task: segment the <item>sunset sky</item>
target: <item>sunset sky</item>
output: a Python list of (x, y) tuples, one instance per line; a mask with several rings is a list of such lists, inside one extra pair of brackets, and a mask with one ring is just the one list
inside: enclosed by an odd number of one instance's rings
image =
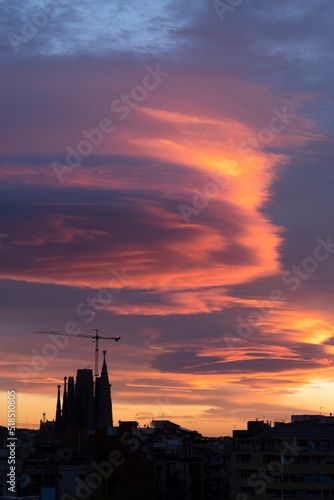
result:
[[(34, 329), (85, 335), (97, 328), (111, 336), (121, 335), (120, 343), (101, 339), (100, 347), (107, 350), (107, 361), (112, 391), (114, 420), (136, 420), (143, 426), (155, 418), (166, 418), (207, 435), (228, 435), (251, 419), (280, 420), (296, 413), (334, 412), (334, 256), (333, 83), (334, 3), (330, 0), (229, 0), (225, 2), (158, 0), (51, 0), (47, 2), (14, 0), (0, 3), (1, 43), (0, 249), (1, 341), (0, 380), (1, 408), (5, 408), (7, 390), (17, 389), (18, 423), (38, 423), (44, 411), (50, 420), (55, 416), (57, 384), (80, 368), (94, 367), (94, 345), (90, 339), (57, 337), (35, 334)], [(6, 425), (6, 412), (1, 413), (0, 425)]]

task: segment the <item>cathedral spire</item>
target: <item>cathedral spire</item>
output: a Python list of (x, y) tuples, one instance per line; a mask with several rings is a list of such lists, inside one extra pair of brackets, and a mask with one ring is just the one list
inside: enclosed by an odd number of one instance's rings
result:
[(59, 385), (56, 387), (58, 388), (57, 401), (56, 413), (55, 430), (55, 435), (56, 439), (59, 439), (61, 431), (61, 409), (60, 394), (60, 390), (61, 386)]
[(103, 359), (103, 363), (101, 371), (101, 378), (104, 375), (106, 375), (108, 379), (108, 374), (107, 370), (106, 359), (105, 360), (106, 354), (106, 350), (103, 350), (103, 354), (104, 358)]
[(64, 389), (63, 398), (62, 417), (62, 426), (65, 427), (69, 424), (68, 419), (69, 415), (68, 408), (68, 398), (67, 381), (67, 377), (64, 377)]
[(60, 390), (61, 386), (59, 385), (57, 386), (58, 390), (57, 400), (56, 415), (56, 423), (60, 424), (59, 423), (61, 422), (61, 411), (60, 394)]
[(63, 402), (63, 410), (64, 408), (64, 403), (66, 402), (67, 398), (67, 378), (65, 375), (64, 380), (64, 385)]
[(104, 358), (102, 367), (101, 372), (101, 376), (96, 378), (95, 396), (96, 418), (97, 427), (104, 428), (113, 426), (112, 407), (110, 388), (110, 386), (106, 361), (106, 350), (103, 351)]

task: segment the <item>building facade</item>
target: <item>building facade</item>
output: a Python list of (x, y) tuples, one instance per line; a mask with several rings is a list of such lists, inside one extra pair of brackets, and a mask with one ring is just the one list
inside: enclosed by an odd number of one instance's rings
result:
[(273, 427), (264, 428), (254, 433), (249, 430), (242, 433), (236, 433), (234, 448), (231, 458), (231, 496), (233, 500), (247, 500), (251, 499), (264, 500), (279, 498), (299, 499), (304, 498), (334, 498), (334, 417), (314, 416), (299, 418), (288, 424), (281, 423)]

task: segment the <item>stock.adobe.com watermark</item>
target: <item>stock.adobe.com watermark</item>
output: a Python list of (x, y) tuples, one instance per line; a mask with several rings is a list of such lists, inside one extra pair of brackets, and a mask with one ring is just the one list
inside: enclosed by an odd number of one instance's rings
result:
[[(285, 441), (282, 444), (282, 449), (280, 453), (280, 461), (276, 460), (271, 461), (267, 466), (268, 467), (258, 469), (256, 473), (252, 473), (249, 477), (247, 481), (248, 486), (255, 489), (254, 490), (255, 495), (261, 495), (266, 491), (267, 485), (274, 481), (278, 481), (279, 476), (284, 473), (284, 466), (293, 464), (300, 455), (307, 448), (298, 446), (295, 439), (292, 445)], [(236, 500), (250, 500), (250, 496), (246, 493), (241, 492), (236, 496)]]
[(44, 5), (43, 5), (28, 18), (23, 18), (23, 23), (21, 29), (21, 34), (10, 32), (6, 35), (15, 53), (17, 54), (22, 44), (26, 45), (28, 42), (36, 37), (42, 28), (46, 27), (52, 18), (58, 14), (62, 6), (67, 6), (70, 4), (70, 0), (51, 0)]
[(219, 18), (222, 22), (225, 20), (225, 15), (233, 13), (236, 9), (238, 7), (245, 1), (243, 0), (228, 0), (224, 1), (218, 0), (213, 0), (212, 4)]
[[(108, 460), (99, 463), (95, 462), (91, 463), (89, 468), (90, 470), (86, 475), (85, 479), (76, 478), (76, 485), (73, 486), (75, 497), (68, 493), (64, 493), (61, 497), (61, 500), (87, 500), (94, 492), (94, 490), (98, 490), (109, 477), (113, 474), (115, 469), (123, 465), (126, 461), (126, 457), (120, 450), (114, 449), (108, 454)], [(141, 442), (146, 441), (149, 437), (134, 425), (132, 425), (130, 431), (125, 431), (120, 437), (120, 443), (127, 448), (129, 453), (133, 453), (140, 448)]]
[[(304, 258), (300, 265), (292, 265), (291, 269), (286, 271), (282, 275), (281, 280), (284, 285), (289, 285), (288, 291), (293, 292), (299, 289), (302, 283), (310, 278), (310, 276), (318, 270), (319, 264), (326, 261), (334, 252), (334, 243), (332, 240), (332, 235), (328, 235), (325, 239), (320, 237), (316, 239), (317, 244), (313, 251), (313, 255), (308, 256)], [(247, 319), (240, 316), (236, 317), (237, 324), (236, 331), (236, 335), (232, 335), (226, 331), (223, 336), (228, 348), (231, 349), (238, 343), (240, 344), (243, 340), (250, 338), (253, 334), (257, 325), (283, 302), (287, 300), (285, 292), (280, 288), (276, 288), (271, 291), (268, 301), (262, 303), (262, 307), (257, 307), (248, 314)]]
[[(24, 384), (28, 384), (30, 378), (46, 369), (50, 361), (56, 358), (68, 345), (71, 338), (82, 333), (82, 329), (77, 321), (72, 321), (67, 322), (61, 335), (53, 334), (46, 334), (50, 341), (43, 345), (40, 351), (35, 348), (30, 349), (31, 357), (30, 363), (22, 364), (18, 365), (17, 369)], [(122, 268), (121, 273), (116, 270), (112, 271), (113, 278), (109, 280), (107, 286), (102, 288), (93, 296), (89, 296), (83, 301), (78, 304), (75, 311), (76, 315), (84, 319), (85, 323), (90, 324), (106, 307), (112, 303), (114, 294), (119, 294), (129, 283), (134, 277), (126, 274), (125, 268)]]
[[(231, 161), (224, 165), (224, 170), (219, 172), (211, 173), (210, 176), (213, 181), (206, 183), (201, 190), (193, 188), (194, 195), (192, 200), (192, 204), (181, 203), (178, 205), (179, 211), (184, 221), (189, 225), (192, 216), (197, 215), (208, 206), (211, 200), (217, 198), (225, 188), (229, 185), (231, 178), (242, 174), (242, 166), (236, 161)], [(262, 128), (254, 135), (250, 135), (238, 145), (237, 149), (239, 154), (247, 155), (246, 161), (255, 155), (259, 150), (261, 151), (273, 141), (275, 137), (283, 131), (297, 115), (290, 113), (286, 105), (280, 110), (273, 107), (272, 114), (267, 126)]]
[(9, 452), (8, 461), (9, 472), (7, 474), (7, 488), (8, 492), (15, 494), (16, 490), (16, 441), (17, 439), (15, 435), (16, 429), (16, 394), (15, 390), (9, 390), (7, 398), (8, 398), (8, 434), (6, 448), (7, 446)]
[[(67, 152), (64, 164), (54, 161), (52, 165), (53, 170), (59, 181), (62, 182), (64, 174), (68, 174), (73, 172), (74, 168), (82, 163), (84, 157), (88, 157), (95, 149), (101, 145), (105, 137), (115, 131), (116, 127), (115, 123), (108, 117), (102, 118), (94, 129), (90, 130), (83, 129), (81, 132), (84, 138), (79, 141), (75, 146), (67, 145), (65, 149)], [(160, 64), (157, 64), (155, 69), (146, 65), (146, 73), (142, 79), (141, 85), (137, 85), (133, 87), (129, 94), (122, 94), (120, 97), (113, 100), (110, 106), (112, 112), (118, 116), (120, 120), (125, 120), (130, 114), (132, 109), (134, 109), (147, 98), (148, 94), (157, 88), (171, 73), (160, 70)]]
[(201, 191), (195, 187), (192, 190), (194, 194), (192, 201), (192, 205), (184, 203), (178, 204), (179, 211), (184, 221), (189, 224), (192, 216), (199, 215), (201, 211), (209, 205), (211, 199), (218, 197), (222, 190), (228, 186), (230, 182), (230, 177), (233, 175), (237, 175), (240, 167), (232, 162), (225, 167), (225, 171), (217, 173), (215, 172), (210, 174), (211, 182), (206, 183)]

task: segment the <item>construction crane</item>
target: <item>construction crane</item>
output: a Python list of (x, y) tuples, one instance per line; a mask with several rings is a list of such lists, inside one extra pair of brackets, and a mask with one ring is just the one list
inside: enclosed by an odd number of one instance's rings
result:
[(122, 338), (120, 336), (114, 337), (104, 336), (100, 336), (97, 327), (93, 330), (95, 331), (95, 335), (88, 334), (88, 335), (84, 334), (70, 335), (65, 332), (45, 331), (35, 330), (35, 333), (41, 334), (54, 335), (59, 335), (66, 336), (70, 338), (82, 337), (87, 338), (91, 338), (95, 344), (95, 371), (94, 376), (97, 377), (98, 375), (99, 348), (99, 339), (104, 339), (113, 340), (117, 342)]

